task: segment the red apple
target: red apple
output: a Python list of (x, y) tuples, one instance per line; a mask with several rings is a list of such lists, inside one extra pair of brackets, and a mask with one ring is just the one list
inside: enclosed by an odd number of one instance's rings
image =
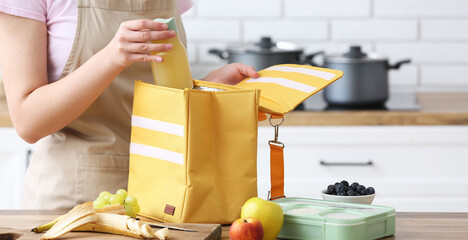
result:
[(233, 240), (262, 240), (264, 235), (263, 228), (261, 223), (258, 219), (251, 217), (247, 217), (245, 218), (241, 218), (234, 221), (231, 226), (229, 231), (230, 239)]

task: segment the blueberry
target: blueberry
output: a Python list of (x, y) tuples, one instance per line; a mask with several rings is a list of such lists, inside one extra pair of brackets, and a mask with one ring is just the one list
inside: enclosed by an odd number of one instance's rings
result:
[(363, 185), (359, 185), (358, 187), (357, 185), (357, 192), (359, 192), (364, 189), (365, 189), (367, 188)]
[(366, 189), (363, 189), (358, 192), (362, 195), (368, 195), (368, 193)]
[(348, 190), (347, 193), (348, 196), (357, 196), (357, 193), (356, 192), (352, 190)]
[(336, 187), (339, 183), (340, 184), (339, 182), (335, 182), (334, 186)]
[(346, 193), (346, 189), (344, 185), (340, 184), (338, 184), (335, 188), (337, 193)]
[(353, 182), (350, 186), (352, 189), (356, 190), (357, 188), (357, 186), (361, 185), (357, 182)]
[(349, 187), (349, 183), (345, 180), (343, 180), (342, 179), (341, 184), (347, 187)]
[(327, 188), (327, 194), (336, 194), (335, 186), (333, 185), (329, 185)]
[(346, 196), (346, 192), (338, 192), (337, 195), (340, 196)]
[(368, 194), (375, 194), (375, 189), (372, 187), (368, 187), (367, 190)]

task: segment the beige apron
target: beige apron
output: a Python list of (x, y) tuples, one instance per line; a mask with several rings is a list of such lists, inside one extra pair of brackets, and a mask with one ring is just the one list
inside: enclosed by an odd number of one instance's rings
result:
[[(153, 82), (150, 63), (135, 63), (124, 70), (86, 112), (67, 127), (39, 141), (36, 146), (29, 166), (27, 170), (23, 195), (23, 207), (37, 209), (68, 209), (77, 204), (96, 199), (99, 193), (105, 190), (113, 192), (120, 188), (127, 188), (129, 163), (128, 162), (134, 80), (142, 80), (148, 82)], [(61, 77), (66, 76), (80, 66), (110, 42), (122, 22), (134, 19), (147, 19), (176, 17), (181, 38), (185, 43), (185, 35), (177, 6), (176, 0), (77, 0), (77, 28), (75, 38), (71, 52)]]

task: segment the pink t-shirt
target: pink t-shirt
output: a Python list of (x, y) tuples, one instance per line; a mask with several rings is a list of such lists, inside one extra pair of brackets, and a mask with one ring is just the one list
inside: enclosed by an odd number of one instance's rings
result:
[[(58, 80), (67, 60), (72, 47), (76, 28), (77, 13), (76, 12), (76, 0), (2, 0), (0, 3), (0, 12), (27, 18), (43, 22), (47, 24), (48, 36), (48, 75), (49, 83)], [(182, 14), (191, 8), (193, 4), (191, 0), (177, 0), (179, 12)]]

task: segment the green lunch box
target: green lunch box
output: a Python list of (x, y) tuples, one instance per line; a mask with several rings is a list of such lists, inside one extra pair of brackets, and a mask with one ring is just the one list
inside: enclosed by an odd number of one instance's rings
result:
[(313, 240), (317, 239), (324, 240), (353, 240), (378, 239), (395, 234), (395, 209), (391, 207), (352, 203), (344, 203), (304, 198), (295, 198), (293, 197), (274, 200), (282, 207), (284, 214), (284, 223), (278, 238), (291, 239), (304, 239)]

